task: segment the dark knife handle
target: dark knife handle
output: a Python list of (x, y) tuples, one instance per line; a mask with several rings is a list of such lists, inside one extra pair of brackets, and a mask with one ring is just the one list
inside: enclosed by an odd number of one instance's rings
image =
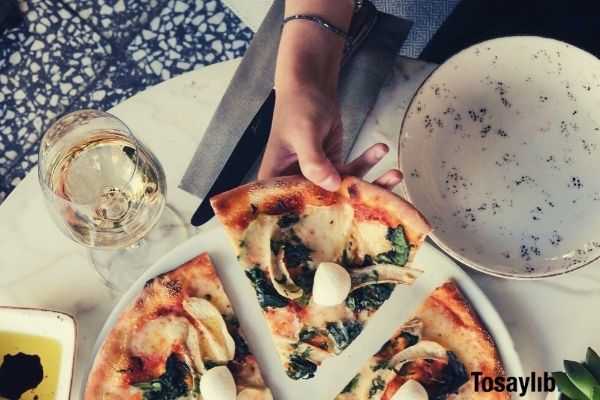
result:
[[(275, 92), (273, 89), (251, 122), (246, 131), (237, 144), (219, 176), (194, 214), (191, 221), (192, 225), (197, 226), (201, 225), (208, 221), (214, 214), (209, 199), (215, 195), (231, 189), (240, 185), (247, 172), (249, 171), (262, 152), (266, 145), (271, 127), (275, 101)], [(225, 171), (237, 171), (242, 173), (232, 174), (222, 173)]]

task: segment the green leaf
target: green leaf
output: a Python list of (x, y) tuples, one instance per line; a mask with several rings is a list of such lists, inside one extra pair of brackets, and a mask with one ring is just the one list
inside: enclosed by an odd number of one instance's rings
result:
[(344, 388), (341, 393), (351, 393), (356, 387), (358, 383), (360, 376), (360, 374), (357, 374)]
[(589, 371), (595, 377), (597, 381), (600, 381), (600, 356), (589, 346), (586, 353), (586, 366)]
[(289, 377), (295, 380), (304, 379), (309, 379), (314, 377), (315, 372), (318, 366), (311, 361), (306, 358), (310, 355), (306, 352), (302, 354), (295, 353), (290, 356), (288, 363), (288, 367), (286, 372)]
[(340, 352), (350, 345), (355, 338), (359, 335), (362, 329), (362, 323), (354, 320), (349, 320), (345, 321), (331, 322), (325, 325), (329, 335), (335, 343), (337, 352)]
[(143, 391), (143, 400), (175, 400), (187, 395), (192, 388), (187, 385), (189, 380), (191, 384), (192, 374), (190, 368), (173, 353), (169, 357), (166, 362), (165, 371), (159, 378), (146, 382), (138, 382), (133, 385)]
[(589, 398), (591, 398), (594, 385), (595, 386), (599, 386), (598, 382), (590, 372), (581, 364), (575, 361), (565, 360), (564, 363), (565, 371), (567, 375), (574, 385)]
[(358, 313), (364, 310), (373, 311), (377, 310), (390, 296), (396, 286), (391, 283), (383, 283), (381, 284), (364, 286), (351, 292), (346, 301), (346, 305), (354, 312)]
[(558, 388), (560, 392), (568, 397), (573, 400), (588, 400), (584, 394), (575, 386), (564, 372), (553, 372), (552, 375), (556, 382)]
[(596, 386), (593, 389), (592, 396), (591, 400), (600, 400), (600, 387)]
[(386, 252), (380, 253), (373, 258), (376, 263), (394, 264), (400, 266), (404, 266), (408, 260), (410, 252), (410, 246), (406, 237), (402, 226), (398, 226), (397, 228), (388, 228), (386, 239), (390, 242), (392, 249)]
[(260, 304), (263, 309), (267, 307), (279, 308), (288, 306), (288, 300), (277, 293), (274, 288), (268, 280), (265, 273), (258, 267), (253, 268), (245, 271), (247, 276), (254, 286), (257, 297)]

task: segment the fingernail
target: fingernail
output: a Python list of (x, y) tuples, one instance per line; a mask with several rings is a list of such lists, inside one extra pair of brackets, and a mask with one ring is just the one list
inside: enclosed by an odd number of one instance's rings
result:
[(333, 191), (337, 190), (340, 184), (340, 180), (338, 176), (331, 175), (321, 182), (321, 187), (329, 191)]
[(387, 153), (388, 151), (388, 147), (386, 146), (380, 146), (377, 150), (376, 157), (379, 159), (383, 158)]

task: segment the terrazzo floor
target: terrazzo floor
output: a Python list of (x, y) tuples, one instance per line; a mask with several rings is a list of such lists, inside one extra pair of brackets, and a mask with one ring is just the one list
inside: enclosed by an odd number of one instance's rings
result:
[[(18, 0), (25, 17), (22, 24), (0, 35), (0, 204), (36, 163), (39, 140), (45, 129), (60, 115), (83, 108), (108, 109), (145, 88), (182, 73), (207, 65), (242, 56), (247, 48), (254, 33), (220, 0)], [(374, 0), (384, 10), (416, 21), (401, 53), (415, 57), (459, 0)]]
[(108, 109), (141, 90), (178, 74), (210, 64), (242, 56), (252, 36), (252, 32), (219, 0), (25, 0), (19, 4), (26, 17), (21, 25), (0, 35), (0, 203), (36, 163), (40, 136), (58, 115), (83, 108)]

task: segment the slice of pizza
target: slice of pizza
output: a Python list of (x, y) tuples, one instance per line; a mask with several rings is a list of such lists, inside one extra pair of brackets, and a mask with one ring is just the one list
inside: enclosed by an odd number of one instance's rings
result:
[(249, 351), (229, 301), (208, 255), (204, 253), (174, 270), (148, 281), (142, 291), (134, 301), (122, 314), (98, 352), (88, 379), (84, 398), (88, 400), (111, 399), (151, 400), (190, 399), (272, 400), (271, 393), (263, 381), (255, 358)]
[(506, 375), (493, 340), (470, 305), (454, 282), (448, 281), (431, 294), (417, 312), (415, 317), (401, 327), (397, 332), (365, 366), (336, 398), (336, 400), (394, 400), (408, 398), (437, 400), (448, 399), (510, 399), (509, 392), (476, 392), (472, 372), (481, 372), (483, 376), (495, 378)]
[(321, 362), (332, 355), (341, 353), (357, 337), (372, 314), (390, 297), (396, 284), (411, 284), (421, 271), (411, 268), (411, 262), (430, 229), (424, 217), (411, 205), (391, 192), (353, 177), (345, 177), (338, 192), (327, 192), (298, 175), (249, 184), (211, 198), (212, 206), (232, 240), (239, 259), (254, 288), (271, 330), (278, 351), (288, 375), (293, 379), (311, 379)]

